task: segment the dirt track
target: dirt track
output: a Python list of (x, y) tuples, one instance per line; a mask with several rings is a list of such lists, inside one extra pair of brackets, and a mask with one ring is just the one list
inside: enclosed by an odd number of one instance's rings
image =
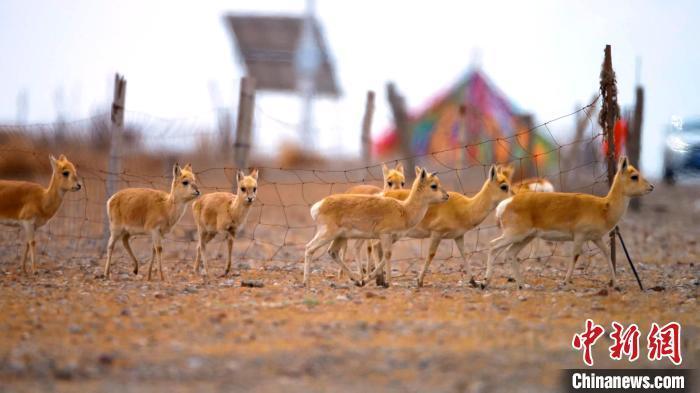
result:
[[(621, 252), (617, 255), (623, 291), (604, 290), (608, 270), (600, 256), (579, 263), (571, 289), (559, 289), (565, 258), (523, 261), (523, 275), (530, 288), (517, 293), (504, 276), (510, 273), (506, 265), (498, 264), (493, 288), (484, 292), (462, 284), (458, 258), (435, 262), (426, 280), (426, 287), (418, 290), (413, 282), (418, 265), (398, 264), (398, 272), (406, 271), (390, 289), (354, 287), (333, 277), (336, 268), (326, 262), (319, 263), (313, 271), (312, 291), (300, 288), (301, 264), (240, 264), (240, 276), (229, 279), (213, 278), (205, 283), (190, 274), (190, 255), (171, 255), (167, 261), (167, 282), (145, 282), (142, 272), (135, 278), (122, 258), (112, 282), (95, 279), (102, 260), (70, 264), (41, 259), (39, 276), (28, 278), (17, 275), (16, 251), (7, 249), (1, 254), (0, 303), (0, 391), (60, 390), (65, 391), (227, 391), (231, 390), (276, 391), (558, 391), (559, 369), (582, 367), (581, 354), (570, 349), (571, 335), (582, 330), (586, 317), (608, 328), (611, 321), (638, 324), (645, 335), (651, 322), (680, 321), (683, 327), (684, 367), (697, 367), (700, 356), (698, 293), (700, 274), (700, 220), (699, 189), (688, 186), (673, 189), (661, 188), (646, 198), (644, 214), (629, 213), (621, 227), (646, 286), (656, 288), (640, 294)], [(595, 347), (596, 366), (626, 366), (611, 363), (606, 353), (611, 340), (605, 337)], [(471, 260), (479, 278), (484, 273), (484, 257), (479, 253)], [(241, 279), (263, 280), (264, 288), (241, 288)], [(651, 364), (641, 359), (634, 366), (669, 367), (668, 360)], [(219, 258), (209, 263), (213, 272), (219, 273), (224, 262)]]

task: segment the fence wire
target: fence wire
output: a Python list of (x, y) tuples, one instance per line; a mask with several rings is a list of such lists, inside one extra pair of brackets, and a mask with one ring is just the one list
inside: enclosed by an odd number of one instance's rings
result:
[[(79, 193), (68, 193), (56, 216), (38, 231), (37, 248), (40, 258), (49, 258), (61, 267), (76, 263), (87, 268), (95, 268), (103, 262), (104, 248), (103, 220), (105, 207), (110, 124), (109, 114), (104, 113), (76, 121), (25, 125), (0, 125), (0, 173), (17, 178), (32, 179), (46, 186), (49, 173), (48, 154), (65, 153), (76, 166), (85, 186)], [(594, 102), (575, 111), (505, 137), (481, 140), (470, 144), (394, 160), (390, 163), (413, 161), (437, 173), (447, 189), (473, 196), (481, 187), (493, 162), (482, 162), (472, 155), (462, 166), (454, 158), (456, 153), (474, 148), (499, 146), (508, 152), (508, 160), (497, 164), (513, 164), (518, 168), (533, 165), (536, 176), (548, 179), (558, 191), (604, 193), (607, 189), (606, 168), (601, 153), (602, 134), (592, 119)], [(334, 168), (332, 162), (325, 168), (286, 168), (270, 159), (258, 158), (260, 174), (257, 197), (247, 223), (234, 242), (234, 267), (248, 266), (266, 269), (301, 270), (305, 244), (314, 236), (315, 226), (308, 211), (311, 205), (327, 195), (342, 192), (351, 186), (364, 183), (382, 186), (381, 163), (369, 165), (343, 164), (346, 168)], [(182, 163), (191, 160), (202, 192), (229, 191), (234, 187), (236, 167), (223, 164), (234, 161), (228, 156), (230, 145), (221, 146), (222, 131), (205, 125), (200, 118), (166, 119), (140, 112), (126, 111), (121, 171), (114, 174), (118, 179), (118, 189), (141, 186), (169, 191), (172, 165), (177, 159)], [(196, 228), (189, 212), (167, 237), (164, 246), (166, 263), (189, 263), (194, 259), (196, 248)], [(482, 224), (465, 234), (465, 248), (469, 259), (476, 268), (484, 265), (489, 240), (500, 234), (491, 214)], [(400, 276), (416, 270), (427, 253), (427, 240), (403, 239), (397, 243), (393, 254)], [(5, 270), (17, 268), (23, 238), (19, 230), (0, 226), (1, 262)], [(587, 119), (587, 131), (581, 139), (564, 142), (562, 136), (555, 138), (550, 126), (582, 117)], [(455, 272), (461, 269), (461, 259), (452, 242), (443, 240), (432, 266)], [(543, 245), (520, 254), (526, 259), (570, 256), (563, 246)], [(536, 132), (548, 139), (554, 148), (547, 151), (534, 153), (520, 143), (521, 136), (533, 137)], [(222, 237), (217, 237), (208, 248), (211, 267), (223, 267), (226, 247)], [(133, 247), (139, 259), (146, 261), (150, 255), (150, 238), (135, 238)], [(115, 269), (122, 271), (131, 266), (124, 251), (118, 245), (114, 263)], [(194, 148), (183, 152), (171, 148), (183, 137), (198, 141)], [(257, 106), (256, 114), (295, 128)], [(537, 164), (545, 158), (557, 164), (542, 168)], [(330, 267), (330, 259), (324, 255), (320, 266)], [(454, 263), (440, 263), (455, 258)]]

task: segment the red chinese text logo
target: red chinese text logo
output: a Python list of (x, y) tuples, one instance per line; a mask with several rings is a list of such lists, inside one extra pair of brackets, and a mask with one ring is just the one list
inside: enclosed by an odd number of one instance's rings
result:
[[(650, 361), (655, 361), (667, 358), (676, 365), (681, 365), (682, 359), (680, 344), (681, 326), (676, 322), (670, 322), (661, 327), (656, 323), (652, 323), (647, 339), (647, 345), (648, 351), (647, 356)], [(640, 353), (640, 346), (639, 342), (641, 334), (639, 327), (635, 324), (631, 324), (626, 328), (618, 322), (612, 322), (612, 331), (610, 335), (613, 344), (608, 348), (611, 360), (620, 360), (626, 357), (631, 362), (638, 360)], [(591, 319), (586, 319), (585, 330), (574, 335), (572, 341), (572, 348), (583, 352), (583, 360), (586, 365), (593, 366), (592, 348), (601, 336), (605, 333), (605, 329), (600, 325), (595, 324)]]
[(660, 328), (657, 323), (652, 323), (650, 332), (647, 337), (648, 345), (647, 344), (649, 360), (660, 360), (666, 356), (676, 365), (680, 365), (682, 361), (680, 346), (680, 341), (681, 327), (679, 323), (671, 322)]
[(583, 362), (589, 366), (593, 366), (593, 360), (591, 350), (592, 347), (595, 343), (605, 331), (603, 327), (595, 324), (591, 319), (586, 319), (586, 328), (584, 332), (573, 336), (572, 343), (573, 348), (579, 350), (583, 350)]

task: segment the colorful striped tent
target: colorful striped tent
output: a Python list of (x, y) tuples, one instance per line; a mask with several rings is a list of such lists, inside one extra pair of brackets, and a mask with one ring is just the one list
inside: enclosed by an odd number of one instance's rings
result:
[[(539, 129), (532, 132), (526, 132), (531, 126), (526, 119), (527, 115), (520, 110), (501, 93), (480, 70), (472, 70), (454, 86), (431, 100), (425, 109), (410, 116), (412, 154), (420, 155), (441, 152), (441, 159), (448, 158), (452, 152), (454, 160), (458, 160), (463, 151), (459, 146), (467, 145), (468, 157), (475, 163), (507, 162), (527, 157), (526, 162), (531, 163), (529, 157), (535, 156), (538, 168), (543, 169), (555, 164), (557, 157), (556, 153), (545, 154), (556, 147), (550, 137), (542, 134)], [(400, 144), (396, 128), (391, 128), (372, 143), (374, 153), (381, 157), (398, 157)]]

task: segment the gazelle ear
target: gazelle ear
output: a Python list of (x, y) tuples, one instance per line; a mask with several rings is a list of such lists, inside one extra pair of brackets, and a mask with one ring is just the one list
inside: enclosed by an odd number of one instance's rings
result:
[(244, 179), (245, 175), (243, 171), (239, 170), (237, 172), (237, 182), (241, 182)]
[(399, 162), (396, 166), (395, 169), (397, 171), (401, 173), (402, 174), (404, 174), (404, 168), (403, 164)]
[(427, 171), (424, 168), (421, 170), (420, 177), (422, 180), (426, 179), (428, 175)]
[(67, 158), (64, 154), (60, 154), (59, 158), (58, 159), (59, 161), (63, 161), (67, 160)]
[(191, 163), (187, 163), (184, 167), (183, 169), (190, 171), (192, 171), (192, 167)]
[(418, 166), (415, 166), (415, 173), (416, 177), (419, 177), (421, 173), (422, 169)]
[(497, 170), (495, 165), (493, 164), (492, 164), (489, 171), (489, 177), (491, 181), (492, 181), (496, 180), (497, 176)]
[(627, 156), (622, 156), (619, 158), (618, 165), (618, 171), (623, 171), (627, 169), (628, 165), (629, 165)]
[(250, 172), (250, 176), (254, 178), (257, 182), (258, 178), (258, 169), (256, 168)]
[(173, 167), (173, 175), (174, 177), (178, 177), (180, 176), (182, 172), (181, 171), (181, 167), (180, 169), (179, 163), (175, 163)]
[(57, 161), (55, 157), (51, 154), (52, 155), (49, 155), (50, 164), (52, 168), (52, 170), (55, 170), (56, 168), (56, 161)]
[(382, 169), (383, 177), (386, 178), (388, 174), (389, 170), (389, 169), (385, 163), (382, 164)]

